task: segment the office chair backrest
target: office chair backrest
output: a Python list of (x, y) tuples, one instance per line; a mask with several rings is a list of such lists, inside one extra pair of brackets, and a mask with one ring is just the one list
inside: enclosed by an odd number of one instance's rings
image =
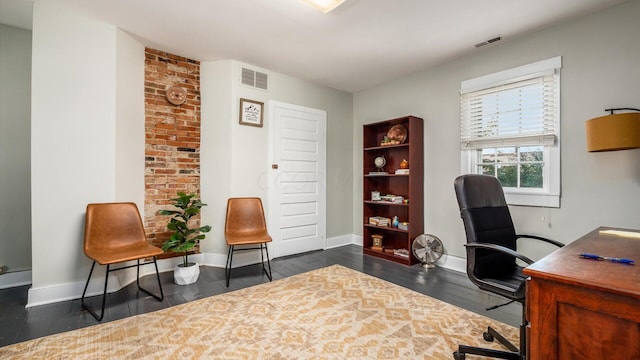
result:
[(102, 203), (98, 204), (88, 204), (86, 211), (84, 241), (84, 248), (85, 252), (90, 248), (103, 250), (110, 249), (115, 249), (141, 242), (146, 242), (146, 237), (142, 220), (137, 207), (135, 203)]
[(239, 236), (267, 233), (267, 229), (264, 212), (261, 199), (256, 197), (250, 198), (232, 198), (228, 199), (225, 227), (225, 234)]
[[(473, 174), (459, 176), (455, 181), (454, 186), (465, 230), (468, 243), (488, 243), (500, 245), (513, 250), (516, 250), (516, 233), (500, 182), (493, 176)], [(484, 249), (473, 250), (468, 248), (467, 255), (467, 272), (469, 276), (477, 276), (478, 278), (495, 277), (512, 272), (516, 265), (515, 258), (506, 254)]]

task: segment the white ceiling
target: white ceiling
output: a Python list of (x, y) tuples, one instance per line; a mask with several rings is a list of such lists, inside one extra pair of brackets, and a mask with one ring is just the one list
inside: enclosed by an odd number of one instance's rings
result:
[[(202, 61), (222, 59), (234, 59), (268, 70), (275, 71), (348, 92), (356, 92), (433, 66), (448, 60), (478, 51), (485, 51), (527, 33), (625, 2), (627, 0), (349, 0), (328, 14), (323, 14), (299, 0), (47, 0), (63, 4), (83, 14), (115, 25), (133, 35), (147, 46)], [(31, 0), (0, 0), (0, 23), (31, 29)], [(501, 34), (504, 40), (479, 49), (472, 46)]]

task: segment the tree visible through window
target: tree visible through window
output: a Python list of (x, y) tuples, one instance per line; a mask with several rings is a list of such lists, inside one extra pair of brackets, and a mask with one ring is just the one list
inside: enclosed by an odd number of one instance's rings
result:
[(524, 147), (486, 148), (477, 150), (478, 154), (477, 173), (494, 176), (498, 178), (504, 187), (521, 188), (532, 188), (543, 189), (543, 146), (527, 146)]

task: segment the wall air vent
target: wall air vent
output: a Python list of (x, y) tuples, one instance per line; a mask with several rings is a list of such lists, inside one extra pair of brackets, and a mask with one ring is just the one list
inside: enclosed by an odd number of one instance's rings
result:
[(491, 44), (499, 41), (503, 39), (502, 38), (501, 36), (496, 36), (496, 37), (489, 39), (480, 43), (474, 45), (474, 47), (479, 48), (483, 46)]
[(268, 90), (268, 75), (264, 73), (260, 72), (256, 72), (255, 81), (255, 87), (259, 89), (266, 90)]
[(242, 68), (242, 70), (241, 83), (244, 85), (254, 87), (255, 77), (255, 71), (246, 68)]
[(258, 89), (268, 91), (268, 74), (261, 72), (242, 67), (241, 82), (244, 85)]

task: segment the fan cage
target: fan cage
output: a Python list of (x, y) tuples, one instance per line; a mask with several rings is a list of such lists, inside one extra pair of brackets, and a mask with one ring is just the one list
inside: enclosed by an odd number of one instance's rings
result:
[(436, 236), (429, 234), (423, 234), (414, 239), (412, 246), (412, 251), (414, 255), (422, 264), (426, 268), (434, 268), (436, 263), (442, 256), (444, 252), (443, 242)]

